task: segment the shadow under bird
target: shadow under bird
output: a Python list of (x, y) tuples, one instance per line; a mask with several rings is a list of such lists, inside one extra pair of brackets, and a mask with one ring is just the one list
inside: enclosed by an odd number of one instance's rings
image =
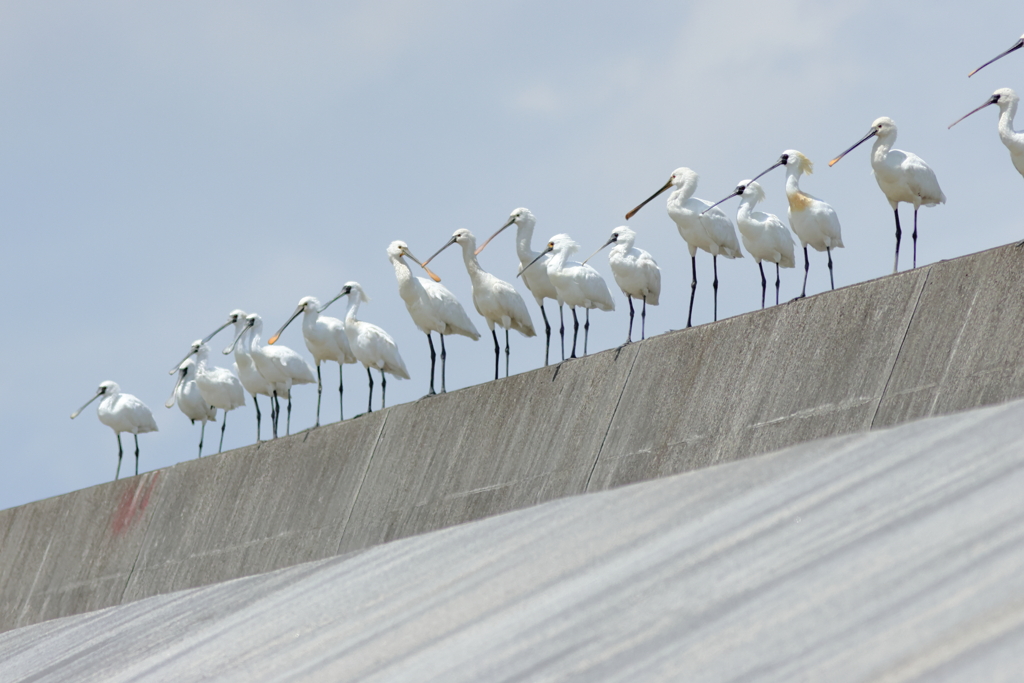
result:
[(829, 162), (830, 167), (858, 146), (872, 137), (876, 137), (871, 153), (871, 165), (877, 182), (893, 209), (896, 223), (896, 243), (893, 273), (897, 272), (901, 233), (898, 209), (900, 201), (914, 205), (913, 252), (913, 267), (916, 268), (917, 219), (918, 210), (922, 205), (930, 207), (945, 203), (946, 198), (940, 188), (934, 171), (916, 154), (892, 148), (898, 133), (895, 122), (887, 117), (880, 117), (873, 122), (867, 134), (856, 143)]
[(118, 462), (114, 480), (119, 479), (119, 472), (123, 455), (123, 450), (120, 435), (123, 431), (132, 433), (135, 440), (135, 474), (138, 475), (139, 455), (138, 434), (159, 431), (150, 409), (143, 402), (133, 395), (120, 392), (119, 385), (112, 381), (104, 381), (99, 386), (94, 396), (71, 415), (71, 419), (75, 418), (90, 404), (98, 398), (102, 398), (96, 410), (100, 422), (114, 430), (118, 443)]
[(395, 342), (391, 336), (379, 326), (357, 319), (359, 304), (371, 301), (359, 283), (350, 281), (343, 286), (339, 294), (325, 304), (322, 311), (344, 295), (349, 297), (348, 308), (345, 318), (345, 329), (351, 350), (357, 359), (366, 368), (369, 380), (368, 413), (372, 411), (373, 380), (370, 368), (377, 368), (381, 374), (381, 409), (386, 405), (386, 372), (400, 379), (411, 379)]
[(462, 249), (464, 263), (470, 278), (474, 305), (478, 313), (485, 319), (492, 334), (495, 351), (495, 379), (499, 378), (500, 347), (495, 329), (496, 325), (505, 329), (506, 378), (508, 377), (510, 351), (508, 331), (512, 328), (528, 338), (536, 335), (530, 316), (523, 299), (511, 284), (501, 280), (484, 270), (479, 264), (476, 254), (476, 239), (468, 229), (458, 229), (442, 247), (423, 263), (424, 267), (452, 244), (459, 244)]
[[(523, 272), (526, 267), (540, 256), (540, 252), (533, 251), (531, 245), (536, 219), (528, 209), (520, 207), (514, 210), (504, 225), (474, 251), (478, 256), (495, 237), (512, 224), (517, 225), (516, 240), (516, 250), (520, 263), (520, 271), (524, 283), (535, 299), (541, 311), (544, 322), (546, 339), (545, 352), (545, 365), (549, 365), (549, 355), (551, 332), (551, 327), (542, 301), (547, 298), (557, 302), (557, 294), (549, 278), (545, 267), (534, 268), (527, 272)], [(559, 306), (561, 346), (561, 360), (565, 361), (564, 342), (564, 324), (563, 307)], [(545, 258), (540, 265), (547, 263)]]
[(172, 408), (176, 402), (182, 412), (194, 424), (198, 419), (201, 423), (201, 434), (198, 449), (198, 457), (202, 456), (206, 422), (216, 422), (216, 409), (205, 401), (195, 381), (196, 373), (196, 361), (189, 357), (179, 365), (177, 372), (177, 378), (171, 395), (165, 403), (166, 408)]
[[(400, 294), (415, 325), (427, 336), (431, 361), (429, 395), (435, 395), (434, 382), (436, 355), (431, 336), (432, 331), (440, 336), (441, 352), (441, 394), (446, 392), (445, 380), (446, 354), (444, 335), (459, 334), (476, 341), (480, 335), (460, 303), (452, 293), (440, 283), (440, 278), (423, 265), (411, 252), (405, 242), (393, 241), (386, 250), (395, 271)], [(431, 278), (414, 277), (404, 257), (409, 258), (423, 268)]]
[(995, 105), (999, 108), (1000, 113), (997, 124), (1000, 139), (1010, 153), (1012, 163), (1017, 171), (1024, 177), (1024, 132), (1018, 132), (1013, 129), (1014, 118), (1018, 107), (1019, 99), (1014, 90), (1007, 88), (999, 88), (983, 104), (949, 125), (950, 129), (962, 120), (988, 106)]
[(596, 308), (605, 311), (614, 311), (614, 301), (608, 288), (600, 274), (591, 266), (575, 261), (568, 261), (568, 257), (578, 251), (579, 245), (566, 234), (558, 234), (550, 240), (544, 252), (528, 265), (520, 275), (547, 254), (551, 255), (546, 265), (549, 277), (556, 290), (559, 305), (568, 305), (572, 310), (574, 325), (572, 350), (569, 358), (576, 358), (576, 345), (579, 325), (575, 307), (582, 307), (586, 309), (585, 337), (583, 354), (587, 355), (587, 345), (589, 330), (589, 309)]
[(300, 355), (287, 347), (279, 346), (265, 346), (260, 344), (263, 327), (262, 317), (255, 313), (249, 313), (245, 319), (245, 323), (230, 346), (222, 352), (226, 355), (232, 353), (237, 344), (245, 337), (248, 350), (256, 369), (270, 385), (273, 409), (272, 416), (273, 436), (277, 439), (280, 410), (279, 399), (284, 398), (288, 399), (286, 434), (290, 434), (291, 392), (294, 384), (310, 384), (316, 381), (312, 369)]
[(742, 180), (733, 191), (714, 205), (716, 206), (735, 196), (741, 197), (740, 203), (737, 213), (737, 224), (744, 247), (756, 262), (760, 272), (762, 288), (762, 297), (761, 308), (765, 307), (767, 281), (763, 269), (762, 261), (768, 261), (776, 265), (776, 306), (779, 302), (780, 277), (779, 268), (795, 268), (794, 242), (789, 230), (776, 215), (755, 210), (756, 205), (766, 197), (762, 188), (757, 182), (750, 180)]
[(355, 364), (357, 360), (350, 347), (343, 322), (336, 318), (320, 315), (324, 308), (316, 297), (308, 296), (300, 300), (294, 313), (268, 341), (268, 345), (275, 344), (283, 332), (296, 317), (303, 314), (302, 332), (306, 346), (313, 357), (316, 368), (318, 397), (315, 426), (319, 426), (322, 389), (321, 363), (334, 360), (339, 366), (339, 395), (340, 417), (343, 421), (343, 364)]
[(629, 325), (626, 343), (630, 343), (634, 316), (633, 298), (643, 301), (641, 317), (642, 340), (645, 336), (646, 305), (659, 305), (661, 285), (661, 272), (650, 253), (634, 246), (636, 233), (626, 226), (620, 226), (613, 231), (610, 238), (597, 250), (583, 262), (583, 266), (607, 246), (614, 245), (609, 254), (609, 264), (616, 283), (627, 299), (630, 311)]
[(688, 312), (687, 327), (692, 327), (692, 312), (697, 284), (696, 263), (696, 253), (699, 248), (713, 255), (714, 320), (717, 320), (717, 296), (718, 288), (717, 259), (719, 255), (731, 259), (743, 257), (733, 224), (726, 214), (718, 208), (711, 208), (711, 202), (693, 197), (699, 181), (699, 175), (689, 168), (681, 167), (674, 171), (664, 186), (624, 216), (628, 220), (649, 202), (671, 187), (675, 188), (667, 200), (668, 213), (675, 223), (681, 236), (687, 243), (691, 257), (692, 274), (690, 303)]
[(785, 186), (788, 203), (788, 215), (791, 228), (801, 242), (805, 260), (805, 272), (801, 294), (798, 298), (805, 298), (809, 266), (808, 245), (820, 252), (827, 252), (831, 288), (834, 289), (833, 265), (831, 253), (832, 249), (844, 247), (839, 220), (833, 208), (823, 201), (801, 190), (799, 186), (799, 177), (805, 173), (809, 175), (813, 172), (813, 164), (806, 156), (797, 150), (790, 149), (783, 152), (777, 161), (752, 179), (752, 183), (775, 168), (782, 166), (786, 168), (786, 182)]
[(218, 453), (222, 452), (224, 436), (228, 412), (245, 405), (245, 391), (238, 377), (228, 369), (214, 366), (209, 361), (209, 347), (204, 340), (197, 340), (192, 345), (181, 364), (195, 356), (197, 365), (195, 382), (203, 398), (209, 405), (222, 411), (222, 419), (220, 443)]

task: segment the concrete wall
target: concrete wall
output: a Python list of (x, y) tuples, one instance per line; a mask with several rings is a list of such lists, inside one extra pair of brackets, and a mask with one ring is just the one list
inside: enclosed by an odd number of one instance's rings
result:
[(770, 451), (816, 438), (850, 433), (1024, 397), (1020, 330), (1024, 329), (1024, 250), (1011, 245), (620, 348), (243, 449), (0, 512), (0, 630), (368, 548), (373, 545), (566, 496), (606, 489)]

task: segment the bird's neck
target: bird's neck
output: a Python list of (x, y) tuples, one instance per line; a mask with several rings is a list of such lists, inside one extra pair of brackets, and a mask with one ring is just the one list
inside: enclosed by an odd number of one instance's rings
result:
[(1001, 139), (1012, 138), (1015, 134), (1013, 127), (1013, 123), (1018, 105), (1018, 101), (1011, 101), (1006, 107), (1001, 110), (998, 123), (999, 134)]
[(407, 302), (411, 299), (415, 299), (417, 288), (422, 288), (422, 286), (412, 272), (410, 266), (406, 263), (402, 257), (392, 257), (392, 261), (399, 287), (400, 296)]
[(801, 192), (799, 185), (799, 178), (802, 173), (802, 171), (797, 164), (792, 167), (787, 166), (786, 170), (787, 174), (786, 179), (786, 192), (787, 196), (792, 196)]
[(555, 251), (551, 253), (547, 265), (548, 269), (560, 270), (564, 268), (569, 256), (568, 249), (560, 249), (562, 250)]
[(516, 243), (517, 255), (522, 264), (528, 263), (538, 255), (532, 251), (531, 244), (535, 221), (531, 220), (524, 220), (521, 224), (517, 224), (517, 232)]
[(748, 220), (755, 207), (756, 203), (752, 198), (741, 197), (739, 207), (737, 213), (737, 220)]
[(896, 137), (887, 134), (885, 137), (878, 136), (875, 141), (872, 148), (872, 165), (884, 163), (886, 157), (892, 148)]
[(349, 303), (345, 319), (348, 324), (353, 324), (358, 321), (356, 317), (360, 303), (358, 295), (354, 292), (349, 294)]
[(468, 243), (460, 243), (463, 253), (464, 263), (471, 280), (474, 281), (484, 272), (480, 266), (475, 252), (475, 245)]

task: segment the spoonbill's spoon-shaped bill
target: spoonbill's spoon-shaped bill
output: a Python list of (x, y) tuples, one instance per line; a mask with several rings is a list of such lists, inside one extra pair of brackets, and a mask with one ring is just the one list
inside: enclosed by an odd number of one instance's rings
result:
[(981, 106), (973, 110), (949, 126), (951, 128), (968, 116), (990, 105), (998, 106), (1000, 113), (997, 125), (998, 133), (1001, 141), (1010, 153), (1011, 161), (1018, 172), (1024, 177), (1024, 131), (1020, 132), (1014, 130), (1013, 124), (1019, 101), (1019, 97), (1011, 88), (999, 88)]
[(648, 203), (668, 189), (673, 186), (674, 177), (672, 177), (658, 190), (625, 215), (625, 219), (628, 220), (633, 216)]
[(514, 213), (503, 225), (477, 248), (474, 253), (475, 255), (479, 255), (491, 241), (507, 228), (511, 225), (515, 223), (516, 218)]
[(1024, 35), (1022, 35), (1009, 49), (991, 59), (969, 73), (969, 78), (986, 66), (1019, 49), (1024, 47)]
[(998, 92), (992, 95), (980, 106), (972, 110), (949, 125), (946, 129), (951, 129), (951, 128), (971, 115), (989, 106), (998, 104), (1000, 97)]

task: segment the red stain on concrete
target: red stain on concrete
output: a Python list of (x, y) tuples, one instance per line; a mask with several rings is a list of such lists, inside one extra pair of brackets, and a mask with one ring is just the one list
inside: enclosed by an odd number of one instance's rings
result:
[(131, 525), (140, 517), (147, 506), (160, 474), (159, 472), (154, 472), (148, 477), (139, 477), (135, 486), (125, 489), (111, 523), (111, 531), (114, 536), (119, 536), (126, 532)]

